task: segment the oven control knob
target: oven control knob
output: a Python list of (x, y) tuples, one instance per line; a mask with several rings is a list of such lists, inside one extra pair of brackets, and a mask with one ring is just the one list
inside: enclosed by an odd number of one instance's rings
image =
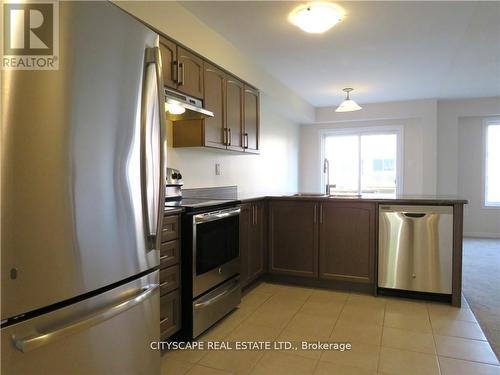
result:
[(219, 274), (222, 274), (222, 268), (219, 268), (218, 271)]
[(181, 173), (178, 173), (177, 177), (178, 179), (182, 179), (182, 177)]

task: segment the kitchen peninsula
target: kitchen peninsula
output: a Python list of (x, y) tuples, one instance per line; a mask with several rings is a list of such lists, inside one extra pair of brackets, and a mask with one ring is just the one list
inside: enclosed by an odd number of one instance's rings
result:
[[(236, 187), (186, 189), (185, 194), (201, 197), (219, 199), (238, 199), (242, 204), (240, 222), (240, 249), (242, 286), (247, 286), (260, 277), (273, 281), (285, 282), (300, 285), (321, 287), (362, 292), (376, 295), (384, 293), (433, 299), (438, 298), (459, 307), (461, 303), (463, 206), (467, 201), (456, 197), (446, 196), (411, 196), (407, 195), (385, 196), (324, 195), (316, 193), (278, 194), (252, 194), (238, 193)], [(449, 280), (438, 273), (442, 283), (449, 283), (448, 293), (407, 292), (380, 288), (379, 267), (381, 261), (387, 262), (387, 258), (381, 258), (379, 245), (381, 237), (379, 222), (381, 210), (392, 206), (404, 207), (419, 212), (424, 208), (440, 208), (449, 210), (450, 227), (448, 233), (440, 235), (449, 237), (449, 256), (435, 255), (440, 257), (437, 262), (445, 263), (436, 265), (449, 272)], [(407, 213), (408, 226), (426, 215), (422, 213)], [(431, 231), (431, 241), (436, 242), (436, 246), (447, 246), (439, 236)], [(416, 250), (409, 261), (416, 268), (419, 254)], [(424, 272), (431, 265), (419, 270), (427, 281), (435, 277)], [(435, 217), (431, 222), (445, 222), (444, 216), (439, 219)], [(418, 280), (420, 274), (413, 271), (412, 277)], [(403, 241), (400, 237), (389, 241)], [(435, 262), (427, 257), (425, 262)], [(399, 269), (404, 268), (400, 263)]]

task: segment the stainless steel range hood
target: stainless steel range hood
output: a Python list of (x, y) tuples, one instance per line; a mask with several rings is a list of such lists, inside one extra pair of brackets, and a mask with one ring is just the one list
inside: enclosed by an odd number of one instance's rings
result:
[(167, 119), (172, 121), (183, 120), (203, 119), (214, 116), (213, 112), (207, 110), (202, 107), (202, 101), (173, 90), (165, 88), (164, 90), (165, 98), (165, 110)]

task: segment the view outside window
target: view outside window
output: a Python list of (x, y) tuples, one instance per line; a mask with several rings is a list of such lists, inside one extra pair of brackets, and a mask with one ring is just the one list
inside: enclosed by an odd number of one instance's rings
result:
[(485, 206), (500, 206), (500, 123), (498, 124), (491, 124), (487, 126), (486, 133), (486, 154), (485, 163), (486, 161), (485, 170)]
[(397, 187), (397, 147), (398, 141), (396, 133), (388, 134), (360, 133), (345, 135), (330, 135), (325, 137), (324, 146), (325, 157), (330, 161), (330, 184), (335, 185), (331, 191), (339, 193), (374, 194), (395, 194)]
[(330, 184), (337, 185), (331, 191), (336, 191), (357, 193), (359, 188), (359, 140), (357, 135), (329, 136), (325, 138), (325, 158), (329, 159), (330, 167)]

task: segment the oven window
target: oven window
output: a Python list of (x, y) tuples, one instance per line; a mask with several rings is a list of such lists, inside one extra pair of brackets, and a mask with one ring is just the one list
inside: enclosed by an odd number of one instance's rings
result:
[(224, 219), (212, 221), (205, 223), (198, 224), (196, 227), (196, 274), (200, 275), (219, 267), (225, 263), (239, 256), (239, 216), (233, 216)]

